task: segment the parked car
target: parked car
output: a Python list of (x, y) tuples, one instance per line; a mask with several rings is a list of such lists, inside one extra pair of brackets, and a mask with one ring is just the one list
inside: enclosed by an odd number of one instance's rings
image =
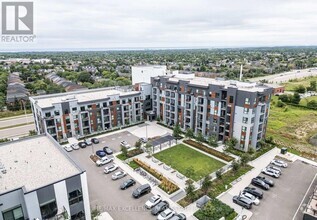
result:
[(253, 195), (249, 193), (245, 192), (246, 193), (242, 193), (241, 196), (242, 197), (244, 197), (250, 200), (251, 200), (254, 205), (259, 205), (260, 203), (259, 199), (257, 198)]
[(113, 163), (113, 164), (104, 168), (104, 173), (108, 174), (109, 173), (110, 173), (114, 171), (118, 168), (118, 165)]
[(94, 144), (98, 144), (99, 142), (100, 141), (96, 138), (91, 138), (91, 142)]
[(260, 190), (254, 187), (245, 187), (243, 191), (244, 192), (250, 193), (251, 194), (255, 196), (260, 199), (264, 198), (263, 197), (263, 192)]
[(124, 190), (136, 184), (135, 180), (131, 179), (129, 179), (125, 181), (120, 185), (120, 187), (123, 191)]
[(85, 142), (79, 142), (78, 145), (80, 148), (85, 148), (87, 146)]
[(280, 175), (282, 175), (282, 172), (280, 168), (273, 166), (268, 166), (267, 169), (270, 169), (276, 172)]
[(96, 161), (96, 165), (99, 166), (101, 166), (109, 163), (113, 161), (113, 158), (103, 157), (102, 158)]
[(147, 138), (143, 138), (143, 137), (138, 140), (142, 143), (147, 143), (148, 141), (148, 139)]
[(272, 177), (278, 178), (279, 176), (278, 172), (275, 171), (267, 168), (265, 168), (262, 170), (262, 174), (263, 173)]
[(186, 220), (186, 216), (182, 213), (180, 213), (173, 216), (173, 217), (168, 220)]
[(272, 164), (279, 167), (287, 168), (288, 166), (289, 165), (285, 162), (281, 160), (272, 160), (271, 163)]
[(233, 198), (233, 202), (247, 209), (251, 209), (252, 207), (252, 201), (244, 197), (234, 196)]
[(106, 156), (106, 153), (102, 150), (97, 150), (96, 153), (97, 156), (101, 158)]
[(150, 209), (156, 205), (160, 202), (162, 201), (162, 199), (160, 195), (156, 195), (152, 196), (145, 204), (145, 207), (148, 209)]
[(121, 146), (126, 148), (130, 148), (130, 145), (125, 141), (124, 141), (120, 142), (120, 144)]
[(70, 152), (74, 149), (69, 145), (65, 145), (64, 147), (65, 151)]
[(145, 184), (138, 187), (138, 188), (133, 191), (132, 195), (134, 198), (138, 198), (142, 196), (151, 192), (151, 186), (149, 184)]
[(158, 215), (157, 220), (167, 220), (171, 218), (175, 213), (175, 211), (169, 208), (167, 208)]
[(122, 171), (119, 171), (115, 173), (112, 175), (112, 180), (117, 180), (121, 178), (122, 178), (127, 175), (126, 172)]
[(259, 176), (255, 177), (261, 180), (267, 184), (271, 187), (275, 186), (274, 185), (274, 181), (268, 178), (261, 176)]
[(93, 144), (91, 140), (87, 139), (85, 139), (85, 143), (88, 147), (89, 146)]
[(72, 149), (76, 150), (80, 149), (79, 148), (78, 144), (74, 143), (70, 145), (72, 148)]
[(107, 146), (106, 145), (103, 149), (104, 152), (109, 155), (113, 154), (113, 151)]
[(251, 182), (252, 185), (257, 186), (263, 189), (268, 190), (270, 188), (268, 184), (267, 184), (261, 180), (256, 178), (253, 178)]
[(169, 205), (167, 201), (162, 201), (159, 203), (151, 209), (151, 214), (153, 215), (157, 215), (161, 212), (167, 209), (168, 207), (169, 209)]

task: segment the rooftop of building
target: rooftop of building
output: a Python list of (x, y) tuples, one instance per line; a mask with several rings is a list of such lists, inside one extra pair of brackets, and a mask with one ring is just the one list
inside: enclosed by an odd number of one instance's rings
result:
[(82, 173), (83, 171), (64, 151), (55, 140), (48, 136), (40, 135), (6, 143), (0, 144), (0, 155), (4, 155), (0, 159), (0, 170), (6, 169), (6, 173), (0, 172), (0, 194), (14, 190), (23, 187), (26, 192), (32, 191), (37, 189), (54, 183), (75, 175)]
[(118, 95), (120, 96), (135, 95), (139, 93), (138, 91), (132, 91), (131, 89), (127, 89), (112, 87), (108, 88), (90, 89), (82, 90), (78, 90), (70, 92), (49, 95), (35, 96), (30, 98), (34, 100), (35, 100), (36, 104), (37, 105), (42, 108), (48, 108), (53, 106), (53, 104), (61, 103), (63, 102), (67, 102), (71, 100), (75, 100), (79, 103), (87, 102), (91, 102), (99, 100), (108, 98), (110, 96)]
[(262, 92), (270, 87), (266, 85), (260, 83), (250, 82), (245, 82), (234, 80), (226, 80), (222, 78), (217, 78), (195, 77), (188, 78), (182, 77), (182, 74), (176, 74), (178, 75), (168, 76), (162, 76), (168, 78), (169, 81), (174, 82), (178, 82), (181, 80), (188, 81), (190, 85), (195, 85), (200, 86), (207, 87), (210, 85), (215, 85), (224, 86), (225, 88), (232, 87), (239, 89), (237, 90), (252, 91), (256, 92), (254, 91)]

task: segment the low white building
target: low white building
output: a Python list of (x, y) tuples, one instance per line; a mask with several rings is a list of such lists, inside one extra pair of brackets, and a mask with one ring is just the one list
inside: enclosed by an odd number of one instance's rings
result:
[(90, 206), (88, 192), (86, 172), (78, 166), (50, 135), (41, 135), (5, 143), (0, 145), (0, 220), (49, 219), (58, 219), (63, 216), (64, 219), (91, 219)]
[(133, 85), (139, 83), (151, 83), (151, 77), (153, 77), (162, 76), (167, 74), (167, 67), (163, 65), (147, 65), (143, 66), (132, 66), (132, 83)]

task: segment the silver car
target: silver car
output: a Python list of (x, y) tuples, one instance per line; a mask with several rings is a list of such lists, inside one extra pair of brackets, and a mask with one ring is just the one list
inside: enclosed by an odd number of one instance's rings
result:
[(122, 171), (119, 171), (115, 173), (112, 175), (112, 180), (117, 180), (121, 178), (122, 178), (127, 175), (126, 172)]
[(69, 145), (65, 145), (64, 147), (65, 151), (70, 152), (74, 149)]
[(71, 148), (75, 150), (78, 150), (79, 148), (78, 144), (76, 143), (74, 143), (70, 145)]

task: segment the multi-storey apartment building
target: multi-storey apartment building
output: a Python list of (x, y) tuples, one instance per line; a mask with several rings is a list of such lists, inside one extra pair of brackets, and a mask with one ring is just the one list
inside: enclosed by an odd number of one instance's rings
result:
[(265, 136), (269, 111), (272, 88), (261, 84), (205, 78), (196, 77), (183, 79), (180, 74), (175, 76), (160, 76), (151, 78), (152, 87), (153, 110), (160, 119), (168, 125), (172, 126), (178, 123), (184, 131), (190, 127), (196, 133), (200, 132), (206, 137), (212, 135), (216, 137), (218, 141), (224, 141), (232, 137), (238, 138), (239, 143), (238, 148), (242, 150), (246, 151), (251, 147), (255, 149), (259, 147), (259, 141)]
[(0, 157), (0, 220), (49, 219), (70, 219), (91, 220), (91, 215), (86, 172), (72, 160), (69, 156), (51, 136), (47, 135), (40, 135), (6, 143), (0, 144), (0, 155), (5, 155)]
[(147, 91), (143, 89), (141, 84), (138, 91), (132, 91), (131, 88), (107, 88), (86, 90), (49, 95), (30, 97), (31, 105), (38, 134), (39, 133), (48, 133), (57, 140), (63, 140), (70, 137), (77, 137), (118, 127), (122, 127), (143, 121), (144, 116), (143, 111), (143, 98), (148, 97), (142, 93)]

